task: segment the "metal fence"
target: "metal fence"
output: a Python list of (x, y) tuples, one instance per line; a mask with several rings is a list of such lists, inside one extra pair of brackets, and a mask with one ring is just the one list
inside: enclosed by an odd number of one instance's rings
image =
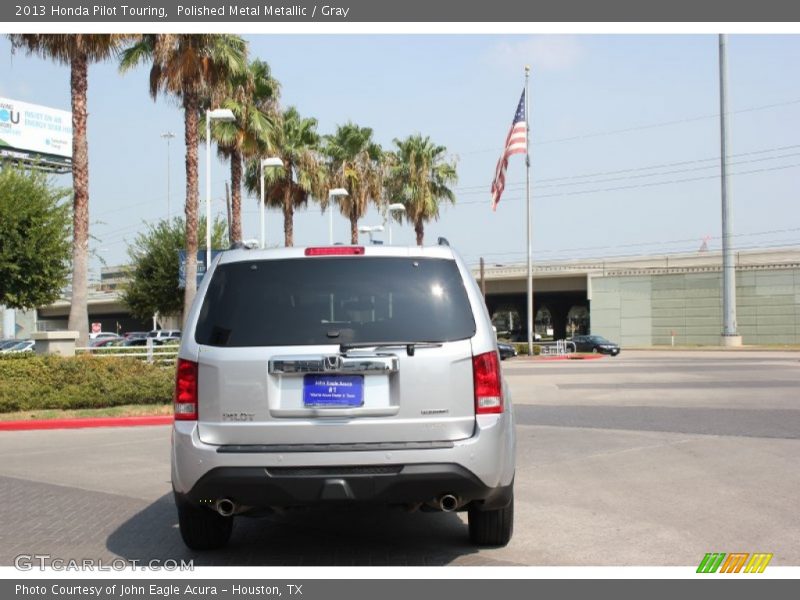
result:
[(159, 346), (154, 345), (149, 339), (146, 346), (122, 346), (80, 347), (76, 347), (76, 354), (90, 354), (94, 356), (105, 357), (122, 357), (141, 360), (151, 363), (156, 363), (166, 365), (171, 365), (175, 363), (179, 349), (179, 345)]
[(553, 343), (537, 344), (540, 346), (542, 355), (555, 355), (562, 356), (567, 354), (576, 352), (576, 346), (574, 342), (567, 340), (557, 340)]

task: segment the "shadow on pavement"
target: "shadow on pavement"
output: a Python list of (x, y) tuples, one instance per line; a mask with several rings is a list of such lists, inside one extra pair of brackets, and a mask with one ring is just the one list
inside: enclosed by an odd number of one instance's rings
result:
[(178, 530), (176, 509), (171, 494), (166, 494), (112, 531), (105, 544), (109, 551), (124, 558), (146, 565), (152, 560), (193, 559), (196, 566), (299, 565), (332, 566), (368, 566), (478, 564), (477, 548), (470, 544), (466, 524), (455, 514), (415, 512), (411, 514), (400, 509), (371, 507), (323, 508), (294, 511), (262, 518), (237, 517), (230, 544), (223, 550), (199, 553), (187, 549), (183, 544)]

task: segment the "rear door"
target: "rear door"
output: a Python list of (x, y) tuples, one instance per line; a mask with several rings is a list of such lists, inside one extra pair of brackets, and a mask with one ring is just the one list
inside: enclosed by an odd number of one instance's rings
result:
[(202, 441), (214, 444), (314, 444), (445, 441), (471, 437), (475, 425), (471, 339), (477, 330), (463, 281), (454, 259), (352, 255), (245, 261), (220, 265), (215, 271), (199, 315), (195, 338), (199, 345), (199, 431)]

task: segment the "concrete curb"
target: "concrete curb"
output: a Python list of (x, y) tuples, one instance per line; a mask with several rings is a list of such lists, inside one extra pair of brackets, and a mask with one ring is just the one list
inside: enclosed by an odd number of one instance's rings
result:
[(578, 356), (567, 354), (569, 355), (557, 356), (539, 356), (535, 357), (521, 356), (515, 358), (521, 359), (519, 362), (523, 361), (528, 362), (542, 362), (568, 360), (594, 360), (604, 358), (608, 355), (601, 354), (582, 355)]
[(0, 431), (44, 430), (53, 429), (66, 429), (108, 427), (123, 427), (169, 425), (173, 423), (174, 419), (173, 415), (160, 415), (158, 416), (118, 417), (84, 418), (55, 419), (0, 421)]

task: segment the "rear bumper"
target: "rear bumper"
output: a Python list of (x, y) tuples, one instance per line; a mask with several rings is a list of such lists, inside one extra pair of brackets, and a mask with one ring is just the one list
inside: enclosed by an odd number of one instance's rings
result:
[(231, 500), (245, 511), (249, 508), (288, 507), (338, 503), (359, 502), (383, 504), (403, 504), (434, 503), (446, 493), (458, 498), (458, 507), (473, 506), (486, 510), (507, 506), (511, 498), (512, 485), (490, 488), (464, 467), (452, 464), (415, 464), (410, 465), (386, 465), (366, 467), (302, 467), (298, 468), (226, 467), (215, 468), (205, 474), (187, 494), (178, 494), (193, 504), (208, 506), (223, 498)]
[[(197, 422), (176, 420), (172, 434), (172, 482), (175, 493), (197, 500), (214, 500), (233, 496), (233, 491), (252, 494), (257, 501), (262, 490), (277, 506), (296, 501), (308, 503), (323, 499), (321, 488), (325, 479), (344, 479), (350, 488), (353, 500), (426, 502), (434, 495), (459, 491), (471, 498), (489, 497), (494, 489), (508, 487), (513, 481), (515, 466), (515, 444), (513, 410), (509, 400), (506, 413), (477, 416), (475, 431), (470, 438), (445, 442), (320, 445), (311, 444), (247, 446), (224, 446), (208, 444), (199, 439)], [(286, 496), (274, 491), (285, 486)]]

